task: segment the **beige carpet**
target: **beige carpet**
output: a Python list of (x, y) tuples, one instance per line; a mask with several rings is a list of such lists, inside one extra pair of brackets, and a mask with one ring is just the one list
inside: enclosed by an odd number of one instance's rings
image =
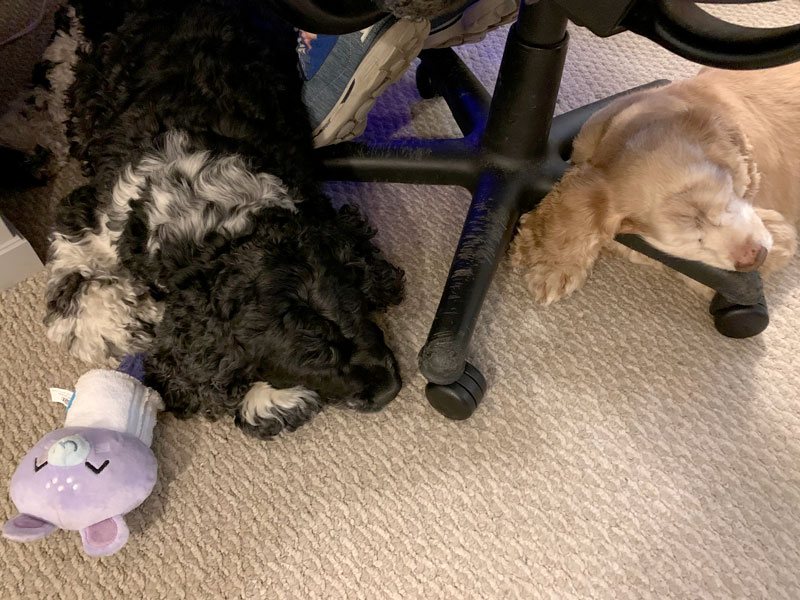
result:
[[(472, 419), (458, 424), (444, 420), (427, 405), (414, 359), (426, 335), (469, 198), (462, 190), (403, 186), (331, 186), (336, 199), (357, 199), (380, 228), (380, 244), (408, 272), (408, 299), (383, 320), (407, 382), (397, 400), (377, 416), (329, 410), (298, 432), (267, 444), (245, 438), (228, 422), (159, 420), (154, 445), (160, 468), (158, 487), (144, 505), (129, 515), (131, 541), (117, 556), (96, 560), (83, 556), (77, 532), (60, 532), (28, 546), (1, 541), (3, 598), (171, 599), (262, 598), (333, 599), (602, 599), (800, 598), (800, 376), (795, 365), (800, 351), (800, 259), (768, 284), (772, 326), (756, 340), (732, 341), (716, 335), (703, 304), (668, 275), (609, 259), (599, 264), (588, 285), (571, 299), (544, 311), (532, 306), (517, 275), (504, 265), (488, 297), (471, 356), (490, 381), (489, 395)], [(45, 341), (41, 324), (43, 279), (40, 275), (0, 295), (0, 482), (7, 481), (20, 457), (43, 433), (61, 425), (63, 408), (48, 401), (48, 386), (69, 387), (85, 368)], [(575, 30), (560, 109), (567, 109), (653, 78), (683, 76), (695, 69), (649, 43), (627, 35), (602, 41)], [(410, 73), (382, 98), (369, 132), (453, 133), (439, 101), (419, 102)], [(503, 36), (494, 34), (486, 43), (462, 51), (488, 84), (495, 76)], [(778, 13), (760, 12), (765, 22), (800, 20), (800, 1), (783, 2)], [(0, 516), (7, 519), (14, 509), (2, 493)]]

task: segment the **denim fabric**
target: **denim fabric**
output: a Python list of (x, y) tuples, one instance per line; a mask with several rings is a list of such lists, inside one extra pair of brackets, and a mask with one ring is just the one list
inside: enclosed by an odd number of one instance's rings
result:
[(300, 31), (298, 47), (302, 73), (306, 80), (303, 87), (303, 100), (309, 111), (313, 128), (319, 125), (333, 108), (345, 91), (358, 66), (380, 36), (396, 22), (396, 18), (388, 16), (369, 28), (350, 34), (339, 36), (312, 36)]

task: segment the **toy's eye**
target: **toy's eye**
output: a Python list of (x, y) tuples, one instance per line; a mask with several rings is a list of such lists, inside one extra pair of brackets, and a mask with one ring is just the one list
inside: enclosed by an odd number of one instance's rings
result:
[(98, 474), (102, 472), (108, 465), (109, 464), (109, 460), (105, 460), (101, 465), (100, 467), (96, 467), (86, 460), (85, 465), (87, 467), (96, 474)]
[(35, 456), (34, 461), (34, 468), (35, 472), (37, 472), (47, 465), (49, 463), (46, 461), (42, 462), (44, 463), (38, 464), (38, 460)]
[(64, 437), (54, 442), (49, 449), (47, 453), (47, 459), (50, 465), (60, 467), (69, 467), (78, 465), (86, 460), (91, 450), (91, 446), (85, 438), (79, 434), (72, 434)]

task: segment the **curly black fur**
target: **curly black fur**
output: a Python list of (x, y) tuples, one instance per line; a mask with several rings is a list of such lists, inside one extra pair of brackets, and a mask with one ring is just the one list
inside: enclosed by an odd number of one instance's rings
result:
[(390, 401), (401, 387), (396, 360), (369, 314), (401, 301), (404, 273), (384, 260), (372, 242), (373, 232), (354, 208), (333, 209), (315, 180), (310, 127), (301, 98), (295, 51), (296, 33), (257, 0), (130, 0), (109, 12), (104, 1), (73, 2), (93, 50), (80, 58), (70, 96), (72, 150), (92, 182), (64, 200), (53, 242), (47, 323), (51, 334), (84, 358), (143, 350), (148, 353), (146, 382), (161, 392), (168, 408), (181, 416), (233, 414), (244, 431), (263, 438), (300, 425), (318, 410), (321, 402), (336, 402), (361, 410), (377, 410)]
[(50, 173), (49, 164), (51, 152), (38, 145), (32, 153), (26, 153), (16, 149), (0, 146), (0, 179), (5, 187), (11, 189), (42, 185), (46, 184)]
[(73, 154), (85, 162), (87, 174), (100, 181), (102, 190), (112, 187), (120, 168), (140, 157), (143, 151), (158, 143), (159, 137), (171, 129), (186, 132), (195, 148), (212, 150), (216, 154), (238, 154), (248, 158), (253, 171), (274, 173), (289, 186), (305, 191), (318, 189), (312, 173), (312, 146), (306, 109), (300, 100), (301, 83), (297, 67), (295, 30), (269, 13), (258, 0), (169, 0), (128, 0), (128, 14), (114, 33), (120, 14), (114, 11), (107, 15), (107, 2), (84, 0), (76, 3), (82, 23), (100, 11), (110, 32), (100, 36), (99, 17), (92, 18), (94, 51), (79, 62), (75, 69), (76, 83), (71, 90)]

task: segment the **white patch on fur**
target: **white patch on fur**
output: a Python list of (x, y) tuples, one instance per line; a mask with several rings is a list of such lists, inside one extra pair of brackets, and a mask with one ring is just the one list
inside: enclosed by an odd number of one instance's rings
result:
[(283, 389), (277, 389), (264, 382), (256, 382), (250, 389), (245, 396), (240, 409), (241, 416), (248, 423), (252, 425), (259, 425), (258, 419), (269, 419), (282, 420), (281, 413), (289, 412), (306, 405), (316, 405), (320, 402), (316, 393), (301, 386)]
[(756, 213), (752, 204), (734, 197), (728, 204), (722, 216), (719, 227), (729, 228), (736, 233), (733, 239), (751, 240), (764, 246), (768, 251), (772, 249), (773, 242), (772, 238)]
[[(233, 236), (244, 234), (252, 222), (253, 214), (265, 208), (274, 207), (296, 210), (295, 203), (279, 178), (267, 173), (254, 173), (249, 170), (244, 159), (237, 155), (216, 157), (205, 151), (191, 152), (186, 134), (172, 130), (167, 134), (163, 150), (146, 156), (130, 173), (130, 179), (149, 180), (152, 200), (146, 207), (150, 235), (147, 245), (149, 253), (155, 253), (163, 242), (185, 239), (200, 243), (208, 233), (215, 231)], [(138, 184), (132, 195), (137, 198), (142, 184)]]
[(55, 319), (47, 330), (48, 338), (59, 343), (66, 343), (73, 355), (87, 362), (104, 362), (109, 360), (114, 364), (125, 354), (138, 352), (146, 349), (151, 338), (140, 331), (139, 319), (148, 319), (153, 323), (161, 319), (161, 308), (149, 298), (139, 304), (136, 300), (136, 295), (130, 279), (118, 279), (112, 283), (95, 280), (86, 283), (83, 289), (77, 314), (73, 317)]
[[(98, 231), (87, 230), (76, 236), (54, 233), (51, 245), (48, 287), (52, 296), (71, 274), (78, 273), (86, 280), (80, 285), (78, 297), (69, 299), (74, 306), (67, 316), (52, 313), (47, 320), (49, 338), (69, 347), (73, 354), (86, 361), (102, 361), (110, 356), (116, 359), (122, 354), (145, 351), (151, 341), (150, 329), (162, 319), (163, 307), (151, 299), (145, 284), (134, 280), (118, 262), (117, 245), (134, 200), (141, 199), (145, 187), (149, 184), (152, 201), (145, 206), (148, 223), (147, 249), (154, 254), (163, 242), (185, 240), (200, 243), (207, 234), (216, 231), (233, 236), (244, 234), (253, 221), (253, 214), (271, 206), (296, 211), (295, 203), (277, 177), (264, 173), (251, 173), (242, 158), (235, 155), (214, 157), (208, 152), (189, 152), (187, 135), (179, 132), (168, 132), (163, 150), (146, 155), (136, 166), (129, 165), (121, 171), (112, 191), (110, 201), (97, 203), (106, 210), (98, 216)], [(285, 390), (279, 390), (278, 399), (286, 396)]]
[[(143, 188), (146, 183), (146, 178), (144, 174), (135, 172), (129, 164), (121, 173), (112, 191), (112, 200), (109, 212), (109, 220), (116, 222), (123, 222), (126, 218), (131, 209), (131, 202), (140, 198)], [(118, 238), (119, 234), (115, 233), (114, 242)]]
[(153, 301), (142, 286), (138, 286), (118, 263), (115, 246), (116, 240), (103, 222), (99, 233), (88, 231), (76, 237), (55, 233), (51, 243), (48, 288), (53, 289), (61, 285), (64, 279), (74, 273), (79, 273), (86, 281), (81, 285), (78, 297), (72, 299), (77, 308), (67, 316), (51, 315), (47, 322), (47, 335), (49, 339), (68, 347), (72, 354), (88, 362), (101, 362), (110, 358), (116, 360), (125, 354), (145, 350), (150, 341), (150, 334), (142, 327), (146, 324), (154, 325), (160, 321), (163, 310), (160, 304)]

